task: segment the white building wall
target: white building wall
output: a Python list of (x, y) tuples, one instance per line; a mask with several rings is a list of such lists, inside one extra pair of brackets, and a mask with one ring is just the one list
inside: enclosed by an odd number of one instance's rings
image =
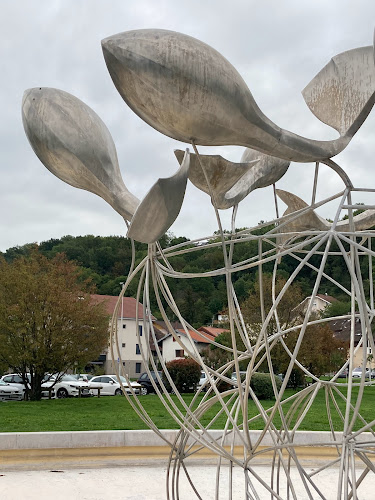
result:
[[(190, 340), (184, 335), (180, 335), (178, 336), (184, 347), (183, 349), (178, 342), (173, 340), (173, 338), (171, 335), (164, 339), (162, 345), (163, 358), (165, 362), (168, 362), (175, 359), (182, 358), (185, 356), (188, 356), (188, 349), (191, 353), (193, 350)], [(199, 342), (194, 345), (200, 351), (205, 348), (209, 344), (203, 343), (199, 343)], [(183, 354), (179, 356), (177, 355), (176, 351), (183, 350), (181, 349), (185, 350)]]
[[(149, 359), (147, 346), (148, 340), (148, 332), (142, 319), (138, 321), (138, 326), (142, 328), (142, 336), (137, 335), (136, 323), (135, 319), (123, 318), (118, 319), (118, 338), (120, 353), (120, 362), (118, 359), (116, 345), (114, 348), (115, 359), (113, 361), (110, 349), (108, 349), (106, 366), (105, 370), (107, 374), (111, 374), (115, 373), (115, 365), (119, 362), (123, 364), (125, 363), (125, 371), (129, 376), (131, 378), (138, 378), (140, 373), (144, 372)], [(146, 363), (142, 361), (141, 349), (146, 360)], [(136, 348), (138, 344), (139, 349)]]

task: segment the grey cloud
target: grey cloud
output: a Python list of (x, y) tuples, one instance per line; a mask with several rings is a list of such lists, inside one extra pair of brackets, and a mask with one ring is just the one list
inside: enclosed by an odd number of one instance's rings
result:
[[(300, 134), (315, 138), (333, 138), (336, 134), (312, 116), (299, 93), (333, 55), (354, 47), (371, 44), (375, 6), (373, 0), (308, 0), (304, 2), (293, 0), (259, 2), (254, 0), (206, 0), (172, 1), (138, 0), (134, 2), (94, 0), (38, 0), (3, 0), (0, 27), (2, 35), (1, 56), (3, 72), (1, 83), (0, 102), (2, 111), (0, 121), (0, 249), (69, 234), (125, 234), (122, 220), (106, 203), (97, 197), (66, 185), (51, 175), (39, 162), (28, 145), (22, 127), (20, 109), (23, 90), (37, 86), (53, 86), (74, 94), (94, 109), (106, 123), (114, 138), (125, 183), (139, 197), (144, 196), (156, 179), (172, 175), (178, 168), (172, 149), (187, 147), (161, 135), (139, 119), (125, 104), (117, 93), (107, 72), (100, 47), (100, 39), (118, 32), (140, 28), (165, 28), (183, 32), (201, 39), (221, 52), (241, 73), (261, 108), (275, 123)], [(375, 175), (372, 168), (375, 118), (371, 115), (350, 145), (337, 159), (357, 184), (375, 186)], [(216, 229), (216, 223), (208, 196), (189, 185), (181, 213), (171, 229), (176, 234), (193, 238), (207, 235)], [(248, 197), (239, 209), (238, 226), (248, 226), (274, 217), (272, 188), (268, 188)], [(280, 182), (280, 188), (295, 191), (301, 198), (309, 200), (314, 165), (292, 165), (289, 172)], [(242, 148), (199, 148), (207, 154), (220, 154), (234, 161), (240, 161)], [(319, 197), (340, 188), (340, 181), (324, 169), (325, 180), (319, 186)], [(225, 228), (230, 225), (230, 211), (222, 212)]]

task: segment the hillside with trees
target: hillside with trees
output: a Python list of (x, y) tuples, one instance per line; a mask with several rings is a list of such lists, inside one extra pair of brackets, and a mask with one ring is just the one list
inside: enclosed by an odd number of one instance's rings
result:
[[(118, 295), (121, 289), (121, 282), (125, 282), (131, 261), (131, 241), (125, 237), (117, 236), (105, 237), (88, 235), (75, 237), (67, 236), (42, 242), (38, 245), (32, 244), (10, 248), (2, 254), (6, 262), (11, 262), (17, 257), (29, 255), (33, 248), (38, 247), (40, 253), (51, 260), (62, 252), (68, 259), (74, 261), (82, 270), (82, 279), (90, 279), (99, 294)], [(207, 278), (175, 279), (168, 278), (167, 281), (176, 302), (184, 318), (194, 326), (211, 323), (213, 318), (227, 306), (225, 276), (216, 276)], [(199, 250), (169, 258), (174, 270), (185, 273), (203, 272), (224, 266), (221, 246), (206, 248), (204, 244), (199, 244)], [(257, 289), (257, 266), (232, 275), (235, 290), (240, 304)], [(330, 255), (325, 266), (326, 273), (350, 289), (350, 276), (345, 270), (344, 260)], [(254, 240), (234, 245), (233, 262), (238, 262), (256, 256), (258, 252), (258, 242)], [(305, 265), (299, 273), (295, 281), (298, 285), (303, 296), (308, 296), (311, 292), (317, 273)], [(299, 263), (293, 256), (284, 256), (278, 266), (278, 278), (287, 279)], [(331, 295), (342, 301), (347, 303), (347, 296), (327, 279), (323, 278), (318, 292)], [(183, 242), (190, 242), (186, 237), (176, 237), (172, 234), (165, 234), (160, 243), (164, 249)], [(136, 265), (147, 255), (147, 245), (134, 241)], [(365, 289), (369, 290), (368, 273), (368, 258), (361, 262), (363, 272)], [(134, 279), (125, 295), (135, 297), (138, 283), (138, 279)], [(314, 266), (319, 267), (321, 255), (315, 255), (308, 261)], [(273, 261), (263, 265), (263, 273), (272, 273)], [(152, 313), (160, 318), (155, 298), (152, 305)], [(266, 232), (270, 227), (265, 227), (258, 229), (258, 235)], [(265, 242), (263, 246), (263, 253), (272, 247)], [(336, 249), (333, 242), (332, 251)]]

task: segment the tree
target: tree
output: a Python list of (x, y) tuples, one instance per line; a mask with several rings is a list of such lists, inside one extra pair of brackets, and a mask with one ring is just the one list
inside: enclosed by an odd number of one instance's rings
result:
[[(300, 363), (313, 374), (318, 377), (324, 373), (334, 371), (341, 367), (346, 360), (347, 350), (346, 344), (334, 338), (333, 332), (327, 324), (309, 325), (304, 334), (297, 358)], [(303, 319), (300, 315), (298, 306), (303, 298), (302, 291), (298, 283), (292, 283), (287, 290), (277, 307), (278, 320), (282, 329), (286, 330), (290, 327), (301, 323)], [(242, 311), (245, 322), (248, 326), (250, 333), (254, 332), (255, 336), (259, 334), (262, 324), (260, 301), (260, 286), (258, 281), (253, 291), (242, 305)], [(272, 365), (275, 373), (285, 373), (291, 359), (279, 341), (272, 349)], [(266, 317), (272, 306), (272, 276), (264, 274), (263, 279), (263, 295), (265, 315)], [(283, 336), (286, 346), (293, 352), (300, 330), (291, 331)], [(277, 332), (276, 319), (273, 315), (267, 326), (267, 335)], [(287, 281), (283, 278), (276, 277), (276, 298)], [(268, 371), (268, 367), (265, 361), (262, 368)]]
[[(297, 359), (309, 372), (318, 377), (326, 373), (337, 371), (343, 365), (347, 358), (347, 354), (348, 344), (335, 338), (331, 329), (328, 324), (309, 325), (305, 332), (298, 354)], [(289, 364), (290, 358), (281, 347), (275, 351), (279, 370), (284, 374)], [(285, 342), (289, 349), (293, 351), (300, 331), (293, 331), (285, 336)]]
[(31, 388), (26, 391), (30, 399), (37, 400), (41, 399), (41, 384), (45, 373), (64, 373), (74, 366), (84, 366), (87, 362), (96, 359), (108, 342), (108, 317), (105, 313), (102, 304), (93, 305), (90, 301), (90, 284), (80, 281), (79, 268), (62, 255), (58, 255), (50, 260), (43, 256), (35, 249), (28, 258), (23, 256), (11, 262), (6, 262), (4, 258), (0, 258), (0, 360), (13, 371), (19, 373), (27, 387), (27, 373), (30, 373)]
[(322, 313), (323, 317), (328, 318), (345, 315), (350, 313), (351, 311), (351, 304), (350, 300), (344, 302), (342, 301), (337, 301), (333, 302), (326, 307)]
[[(281, 325), (285, 328), (292, 324), (295, 319), (295, 314), (292, 310), (303, 300), (303, 294), (301, 288), (298, 283), (292, 283), (287, 289), (278, 305), (277, 310), (278, 319)], [(262, 326), (261, 299), (259, 279), (254, 285), (254, 290), (249, 294), (247, 299), (242, 303), (241, 308), (245, 322), (249, 327), (250, 331), (256, 332), (256, 337)], [(263, 278), (263, 298), (265, 315), (266, 317), (272, 306), (272, 276), (264, 273)], [(277, 276), (275, 287), (276, 298), (287, 281), (284, 277)], [(277, 331), (276, 317), (272, 316), (267, 327), (267, 333), (271, 334)]]

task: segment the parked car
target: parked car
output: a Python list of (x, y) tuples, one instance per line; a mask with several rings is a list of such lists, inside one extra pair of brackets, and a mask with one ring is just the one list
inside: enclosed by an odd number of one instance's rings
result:
[(203, 387), (202, 391), (206, 391), (209, 386), (206, 383), (208, 379), (206, 374), (202, 369), (199, 381), (196, 388), (197, 391)]
[[(6, 383), (14, 386), (21, 390), (24, 398), (26, 390), (22, 377), (18, 374), (12, 373), (14, 374), (7, 374), (1, 377), (0, 380)], [(45, 398), (50, 398), (48, 397), (55, 398), (55, 392), (54, 388), (51, 389), (49, 384), (42, 383), (41, 387), (42, 389), (42, 397)], [(29, 382), (31, 378), (29, 373), (27, 375)]]
[[(155, 388), (147, 372), (143, 372), (140, 376), (137, 381), (141, 386), (141, 393), (142, 395), (146, 395), (150, 393), (156, 393)], [(158, 378), (157, 380), (157, 375), (158, 373), (160, 379), (162, 377), (162, 373), (160, 370), (159, 372), (151, 371), (150, 373), (154, 382), (159, 389), (160, 389), (160, 384)]]
[(83, 381), (87, 382), (91, 380), (91, 379), (95, 376), (91, 374), (72, 374), (72, 377), (79, 381)]
[[(361, 378), (362, 376), (362, 368), (360, 367), (356, 367), (358, 368), (353, 369), (352, 374), (352, 378)], [(367, 369), (365, 371), (365, 378), (369, 378), (370, 376), (370, 371), (371, 370)]]
[(346, 369), (341, 370), (338, 374), (337, 378), (347, 378), (349, 373), (349, 369), (348, 368), (344, 368)]
[(74, 376), (65, 374), (61, 376), (60, 374), (56, 374), (52, 375), (48, 374), (45, 377), (43, 385), (45, 387), (50, 387), (54, 389), (57, 398), (78, 397), (76, 396), (88, 397), (92, 395), (89, 387), (88, 382), (82, 381), (77, 380)]
[[(243, 382), (246, 378), (247, 371), (240, 371), (239, 374), (240, 372), (241, 381)], [(237, 381), (237, 372), (233, 372), (231, 375), (231, 380), (236, 381)]]
[(24, 390), (0, 380), (0, 401), (19, 401), (24, 399)]
[[(99, 376), (96, 376), (91, 379), (88, 384), (92, 394), (96, 395), (98, 392), (98, 387), (100, 387), (100, 395), (123, 395), (122, 389), (118, 379), (116, 375), (103, 375)], [(125, 390), (126, 390), (127, 394), (132, 395), (131, 390), (125, 378), (120, 375), (120, 379)], [(135, 394), (139, 395), (141, 392), (141, 385), (136, 382), (131, 382), (131, 386)]]

